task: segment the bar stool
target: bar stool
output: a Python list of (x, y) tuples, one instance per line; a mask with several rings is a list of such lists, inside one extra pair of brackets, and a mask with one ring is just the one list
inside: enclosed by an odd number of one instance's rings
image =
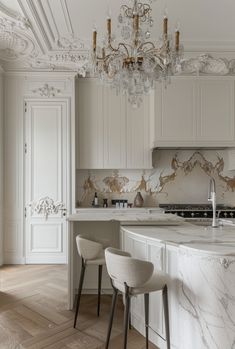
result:
[(168, 298), (167, 283), (169, 279), (168, 275), (162, 271), (154, 270), (154, 265), (150, 262), (132, 258), (129, 253), (113, 248), (105, 248), (105, 256), (108, 273), (111, 279), (113, 290), (112, 306), (111, 311), (105, 348), (108, 349), (112, 327), (113, 320), (118, 291), (123, 292), (125, 299), (124, 324), (124, 343), (123, 348), (127, 349), (127, 338), (130, 309), (130, 297), (136, 295), (144, 294), (145, 312), (146, 349), (148, 349), (149, 312), (149, 293), (162, 290), (165, 321), (166, 340), (167, 349), (170, 349), (169, 313), (168, 310)]
[(97, 314), (98, 317), (100, 313), (100, 302), (101, 290), (102, 272), (102, 268), (104, 264), (105, 266), (104, 248), (102, 244), (98, 242), (89, 240), (80, 235), (76, 236), (76, 241), (78, 253), (80, 255), (82, 263), (79, 284), (78, 293), (75, 316), (74, 321), (74, 329), (76, 326), (82, 290), (86, 266), (91, 265), (98, 265), (98, 291)]

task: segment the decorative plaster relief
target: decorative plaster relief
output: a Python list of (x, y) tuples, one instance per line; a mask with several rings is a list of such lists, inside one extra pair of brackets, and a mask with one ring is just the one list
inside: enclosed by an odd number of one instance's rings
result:
[(59, 37), (56, 41), (56, 47), (59, 49), (70, 51), (73, 50), (83, 50), (85, 49), (85, 45), (83, 41), (80, 39), (76, 37), (72, 36), (68, 37)]
[(53, 97), (57, 96), (56, 95), (61, 93), (61, 90), (47, 84), (44, 84), (44, 86), (33, 90), (31, 91), (35, 94), (38, 94), (43, 97), (49, 97), (47, 98)]
[(54, 202), (54, 200), (48, 197), (45, 197), (40, 199), (36, 202), (30, 204), (32, 212), (33, 213), (41, 214), (46, 217), (44, 218), (48, 220), (48, 216), (58, 214), (59, 210), (63, 209), (63, 203), (59, 202)]
[(120, 177), (119, 175), (119, 171), (117, 170), (115, 170), (113, 174), (113, 176), (104, 178), (103, 181), (108, 188), (108, 190), (109, 192), (120, 193), (124, 190), (123, 189), (125, 186), (129, 181), (130, 180), (126, 177)]
[(219, 75), (227, 75), (230, 71), (230, 66), (229, 62), (225, 59), (221, 58), (213, 58), (211, 55), (207, 54), (202, 54), (200, 56), (186, 60), (183, 60), (181, 66), (181, 73), (188, 74), (200, 73), (207, 74), (212, 75), (210, 74)]

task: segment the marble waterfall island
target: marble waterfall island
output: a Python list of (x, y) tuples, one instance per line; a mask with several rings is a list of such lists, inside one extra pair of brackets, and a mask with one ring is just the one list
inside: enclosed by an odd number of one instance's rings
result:
[[(235, 226), (227, 226), (216, 228), (197, 226), (185, 222), (180, 218), (173, 215), (164, 215), (161, 211), (152, 209), (129, 209), (125, 210), (109, 209), (80, 209), (68, 218), (70, 227), (69, 242), (69, 308), (72, 309), (77, 286), (79, 271), (79, 263), (75, 243), (75, 236), (80, 233), (85, 233), (98, 239), (105, 233), (105, 237), (111, 242), (115, 241), (115, 246), (128, 251), (135, 257), (149, 260), (153, 262), (155, 267), (166, 271), (170, 275), (169, 290), (169, 301), (171, 344), (171, 349), (235, 349)], [(165, 343), (156, 333), (157, 331), (164, 339), (164, 323), (162, 313), (162, 306), (160, 294), (151, 296), (150, 329), (150, 340), (161, 349), (165, 349)], [(142, 301), (137, 298), (132, 301), (132, 324), (140, 332), (144, 334), (144, 315)], [(92, 277), (87, 283), (88, 293), (91, 288)], [(96, 293), (96, 284), (92, 290)]]
[[(169, 293), (170, 299), (169, 303), (172, 344), (172, 348), (183, 349), (235, 349), (235, 227), (221, 227), (217, 228), (194, 226), (185, 222), (181, 226), (163, 227), (122, 227), (123, 241), (123, 248), (128, 250), (130, 245), (130, 239), (133, 243), (141, 241), (149, 249), (157, 244), (163, 244), (165, 248), (161, 256), (162, 260), (162, 268), (170, 274)], [(152, 341), (161, 348), (165, 348), (164, 344), (152, 333)], [(133, 325), (142, 333), (141, 320), (133, 319)], [(151, 260), (151, 256), (147, 253), (146, 258)], [(135, 254), (135, 246), (131, 253)]]

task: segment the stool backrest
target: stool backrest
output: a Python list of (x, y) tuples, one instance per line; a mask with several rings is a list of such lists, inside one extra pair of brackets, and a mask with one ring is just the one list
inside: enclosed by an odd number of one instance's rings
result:
[(76, 238), (76, 242), (79, 255), (85, 260), (91, 260), (97, 258), (101, 253), (103, 249), (102, 243), (101, 245), (100, 243), (93, 241), (89, 240), (79, 235), (77, 235)]
[(115, 282), (122, 284), (126, 283), (130, 287), (140, 287), (148, 281), (151, 277), (153, 273), (154, 267), (152, 263), (150, 262), (132, 258), (130, 254), (126, 252), (117, 249), (111, 248), (107, 248), (105, 251), (105, 256), (108, 273), (111, 279)]

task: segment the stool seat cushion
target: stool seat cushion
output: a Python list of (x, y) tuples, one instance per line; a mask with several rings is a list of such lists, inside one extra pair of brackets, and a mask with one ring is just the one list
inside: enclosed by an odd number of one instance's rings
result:
[(85, 260), (85, 264), (88, 265), (105, 265), (106, 263), (104, 253), (104, 251), (103, 251), (98, 255), (100, 256), (98, 256), (94, 259)]
[[(169, 281), (169, 276), (165, 273), (163, 271), (157, 270), (155, 268), (154, 272), (151, 277), (146, 283), (139, 287), (131, 287), (130, 290), (130, 294), (133, 295), (137, 295), (162, 290), (164, 287)], [(125, 293), (125, 286), (124, 284), (117, 281), (118, 280), (113, 280), (113, 283), (116, 288), (120, 291), (124, 293)]]

